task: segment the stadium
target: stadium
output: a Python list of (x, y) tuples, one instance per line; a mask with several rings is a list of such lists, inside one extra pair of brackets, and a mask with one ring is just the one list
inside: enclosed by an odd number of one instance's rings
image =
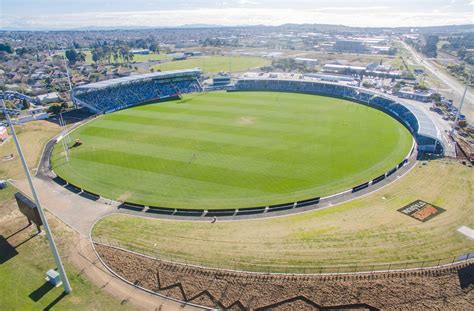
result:
[[(238, 80), (228, 92), (203, 92), (199, 79), (199, 69), (151, 74), (107, 81), (76, 87), (74, 95), (77, 102), (93, 111), (104, 115), (73, 132), (68, 139), (84, 142), (80, 147), (67, 150), (70, 155), (66, 157), (60, 143), (56, 146), (52, 158), (52, 167), (55, 173), (70, 185), (94, 195), (123, 202), (125, 208), (139, 209), (147, 207), (149, 213), (181, 214), (191, 216), (234, 216), (295, 209), (314, 205), (363, 190), (379, 183), (407, 164), (415, 151), (422, 153), (443, 154), (443, 145), (431, 120), (419, 110), (405, 106), (379, 94), (368, 93), (356, 88), (312, 81), (249, 79)], [(150, 175), (143, 181), (143, 171)], [(127, 153), (129, 147), (134, 150)]]
[[(414, 105), (392, 96), (344, 84), (286, 75), (264, 75), (238, 78), (224, 91), (209, 91), (203, 86), (199, 68), (144, 74), (77, 86), (72, 92), (75, 103), (87, 109), (93, 114), (47, 144), (37, 175), (52, 197), (79, 206), (72, 217), (58, 208), (58, 214), (72, 221), (82, 218), (84, 233), (89, 235), (101, 263), (118, 278), (145, 291), (196, 307), (230, 309), (285, 309), (297, 307), (376, 310), (385, 306), (406, 306), (406, 290), (395, 285), (402, 279), (409, 280), (416, 289), (410, 299), (422, 296), (425, 302), (459, 294), (456, 286), (444, 295), (427, 294), (423, 287), (438, 288), (451, 283), (454, 274), (469, 273), (471, 243), (456, 231), (462, 225), (472, 226), (469, 192), (470, 172), (448, 161), (423, 161), (443, 157), (445, 145), (442, 135), (428, 114)], [(392, 292), (392, 304), (384, 305), (382, 293)], [(385, 289), (376, 294), (371, 286)]]

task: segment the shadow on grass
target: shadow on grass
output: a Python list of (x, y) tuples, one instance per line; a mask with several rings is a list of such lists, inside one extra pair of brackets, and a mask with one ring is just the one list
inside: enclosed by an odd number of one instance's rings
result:
[(16, 256), (18, 253), (15, 248), (15, 247), (11, 245), (3, 235), (0, 235), (0, 265), (6, 262)]
[(34, 238), (40, 233), (38, 232), (36, 232), (36, 233), (28, 237), (28, 238), (16, 245), (13, 247), (17, 248), (29, 241)]
[(50, 310), (60, 301), (67, 295), (66, 292), (63, 291), (60, 295), (45, 307), (44, 310)]
[[(38, 288), (32, 292), (29, 296), (34, 302), (38, 302), (40, 300), (49, 292), (53, 289), (54, 289), (54, 286), (50, 283), (46, 281)], [(44, 309), (45, 310), (50, 310), (67, 295), (64, 291), (61, 294), (48, 304)]]
[(37, 302), (52, 289), (55, 287), (50, 283), (46, 281), (41, 285), (41, 286), (32, 292), (29, 296), (34, 302)]

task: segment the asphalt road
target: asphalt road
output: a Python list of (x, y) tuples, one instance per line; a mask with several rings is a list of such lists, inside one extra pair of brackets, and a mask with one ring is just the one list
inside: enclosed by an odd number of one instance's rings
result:
[[(431, 74), (449, 88), (451, 89), (454, 96), (453, 100), (455, 105), (459, 106), (465, 87), (465, 85), (460, 82), (455, 78), (444, 72), (440, 70), (434, 65), (430, 59), (426, 58), (413, 49), (413, 48), (404, 42), (400, 41), (403, 46), (411, 53), (413, 61), (423, 67)], [(470, 116), (470, 121), (474, 120), (473, 114), (474, 112), (474, 96), (471, 90), (468, 89), (465, 100), (464, 106), (462, 111), (466, 116)]]

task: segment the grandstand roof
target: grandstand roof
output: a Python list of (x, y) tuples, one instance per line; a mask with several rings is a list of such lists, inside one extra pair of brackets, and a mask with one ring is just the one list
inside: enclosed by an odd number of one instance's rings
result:
[(201, 74), (201, 70), (197, 68), (192, 69), (178, 70), (171, 71), (159, 72), (145, 74), (135, 75), (124, 77), (106, 80), (98, 82), (83, 85), (75, 87), (75, 89), (95, 89), (106, 88), (115, 85), (123, 84), (141, 80), (152, 79), (167, 78), (175, 76), (190, 74), (194, 74), (198, 75)]
[(414, 105), (405, 101), (397, 100), (397, 102), (403, 105), (411, 111), (418, 121), (419, 127), (418, 134), (429, 137), (435, 138), (441, 141), (442, 137), (437, 127), (434, 123), (430, 116), (422, 110)]

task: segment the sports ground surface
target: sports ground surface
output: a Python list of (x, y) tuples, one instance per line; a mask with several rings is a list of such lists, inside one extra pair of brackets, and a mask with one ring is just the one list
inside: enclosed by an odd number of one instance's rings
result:
[(145, 105), (106, 115), (80, 128), (71, 134), (72, 141), (77, 137), (83, 142), (82, 146), (70, 149), (70, 162), (67, 164), (59, 143), (54, 150), (52, 160), (54, 172), (77, 186), (109, 198), (148, 205), (178, 208), (216, 209), (261, 206), (284, 203), (332, 194), (352, 187), (382, 174), (404, 159), (412, 145), (412, 136), (400, 123), (380, 111), (339, 99), (301, 94), (257, 92), (239, 93), (220, 92), (185, 96), (183, 100)]
[[(255, 271), (318, 273), (321, 267), (326, 267), (322, 272), (386, 270), (390, 269), (417, 268), (449, 263), (463, 254), (473, 252), (473, 241), (456, 230), (462, 226), (474, 227), (474, 181), (471, 168), (452, 161), (437, 160), (424, 165), (420, 163), (403, 178), (369, 195), (330, 208), (277, 218), (239, 221), (198, 222), (150, 219), (125, 215), (111, 215), (98, 222), (93, 231), (93, 238), (107, 244), (116, 245), (142, 253), (173, 261), (215, 267)], [(399, 212), (400, 208), (418, 199), (426, 201), (443, 208), (445, 212), (423, 223)]]
[(272, 62), (268, 59), (259, 57), (241, 56), (224, 56), (219, 55), (215, 56), (194, 57), (184, 60), (166, 62), (153, 67), (154, 69), (163, 71), (194, 68), (199, 67), (204, 73), (217, 73), (221, 71), (226, 71), (234, 72), (245, 71), (251, 69), (268, 65)]

